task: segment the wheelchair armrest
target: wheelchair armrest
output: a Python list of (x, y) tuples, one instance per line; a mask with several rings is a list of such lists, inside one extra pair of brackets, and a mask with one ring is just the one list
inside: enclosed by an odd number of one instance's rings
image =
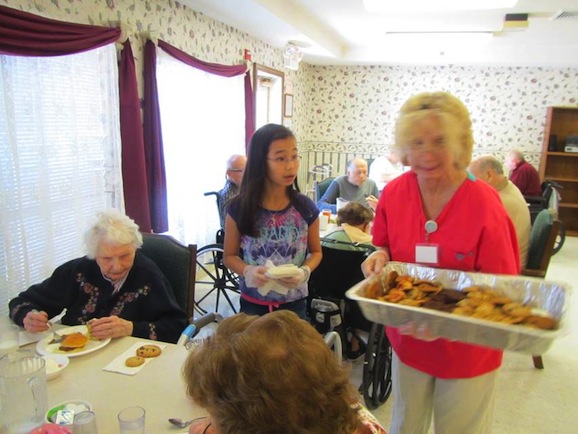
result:
[(525, 200), (528, 204), (534, 204), (539, 205), (543, 204), (544, 199), (543, 196), (523, 196)]
[(544, 278), (546, 274), (546, 272), (545, 271), (523, 268), (521, 274), (524, 276), (535, 277), (540, 278)]

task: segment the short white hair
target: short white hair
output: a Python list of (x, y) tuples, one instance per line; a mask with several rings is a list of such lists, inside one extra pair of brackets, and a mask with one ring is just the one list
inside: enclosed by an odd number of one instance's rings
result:
[(84, 240), (86, 245), (88, 258), (95, 259), (100, 242), (104, 240), (120, 244), (132, 244), (137, 249), (142, 246), (143, 242), (141, 233), (139, 231), (139, 226), (130, 218), (124, 214), (114, 209), (110, 209), (98, 213), (96, 217), (96, 222), (85, 232)]

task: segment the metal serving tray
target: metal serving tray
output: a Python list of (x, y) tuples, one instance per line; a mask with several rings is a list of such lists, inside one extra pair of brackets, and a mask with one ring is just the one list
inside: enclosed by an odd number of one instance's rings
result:
[(366, 279), (347, 290), (346, 297), (357, 301), (365, 317), (372, 322), (398, 327), (412, 322), (419, 327), (425, 327), (432, 335), (494, 348), (528, 353), (537, 355), (546, 352), (554, 340), (567, 333), (565, 318), (566, 309), (571, 291), (567, 284), (528, 277), (497, 275), (431, 268), (413, 264), (394, 262), (389, 262), (385, 267), (385, 272), (396, 271), (400, 274), (406, 274), (417, 278), (440, 281), (444, 287), (460, 290), (469, 286), (477, 284), (491, 286), (513, 300), (547, 312), (560, 323), (557, 330), (547, 330), (535, 329), (524, 326), (507, 324), (458, 315), (430, 309), (396, 304), (364, 297), (361, 292)]

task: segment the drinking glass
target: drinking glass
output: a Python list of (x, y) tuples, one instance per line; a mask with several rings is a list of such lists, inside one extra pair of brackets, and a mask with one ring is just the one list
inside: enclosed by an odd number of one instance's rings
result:
[(145, 434), (145, 416), (146, 412), (144, 408), (137, 406), (132, 406), (123, 409), (119, 412), (118, 417), (120, 432), (120, 434)]
[(98, 434), (96, 423), (96, 414), (92, 411), (82, 411), (82, 412), (75, 414), (73, 421), (73, 434)]

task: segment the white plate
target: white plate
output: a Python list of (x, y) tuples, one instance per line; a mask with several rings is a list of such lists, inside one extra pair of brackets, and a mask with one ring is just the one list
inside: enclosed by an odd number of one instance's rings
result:
[[(81, 349), (70, 351), (63, 351), (59, 350), (60, 343), (48, 344), (53, 338), (51, 335), (37, 342), (36, 350), (40, 355), (53, 354), (62, 354), (68, 356), (69, 358), (76, 357), (94, 352), (102, 348), (111, 342), (111, 337), (103, 340), (91, 340)], [(80, 325), (78, 326), (73, 326), (59, 329), (55, 332), (60, 335), (79, 332), (85, 334), (89, 333), (85, 325)]]

